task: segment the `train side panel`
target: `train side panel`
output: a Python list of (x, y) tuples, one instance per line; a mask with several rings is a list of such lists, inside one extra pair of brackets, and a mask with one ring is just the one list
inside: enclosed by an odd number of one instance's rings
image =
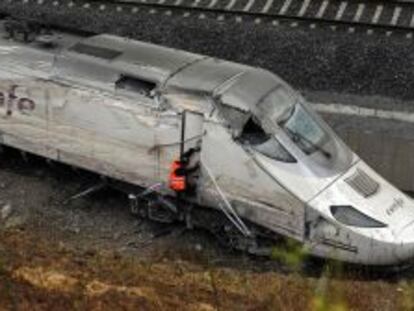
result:
[(168, 179), (168, 164), (178, 153), (179, 125), (179, 117), (174, 115), (164, 116), (155, 109), (131, 100), (120, 99), (113, 94), (105, 93), (98, 90), (70, 86), (64, 83), (19, 75), (0, 70), (0, 130), (2, 143), (36, 154), (138, 185), (145, 186)]
[(58, 154), (54, 148), (50, 148), (49, 141), (48, 106), (45, 100), (45, 91), (41, 86), (36, 79), (30, 79), (25, 76), (4, 71), (0, 71), (0, 132), (2, 143), (49, 158), (56, 159)]
[[(305, 224), (305, 204), (295, 197), (259, 168), (252, 157), (247, 154), (239, 144), (234, 141), (226, 128), (215, 123), (206, 123), (205, 128), (207, 133), (203, 139), (202, 154), (202, 162), (207, 166), (217, 183), (228, 199), (237, 210), (238, 214), (254, 222), (279, 233), (302, 241), (305, 236), (304, 228)], [(220, 200), (217, 195), (217, 190), (207, 172), (203, 172), (202, 197), (209, 205), (218, 206)]]

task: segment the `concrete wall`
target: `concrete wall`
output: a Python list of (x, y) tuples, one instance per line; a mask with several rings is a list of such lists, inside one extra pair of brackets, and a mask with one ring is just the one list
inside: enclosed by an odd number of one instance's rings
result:
[(324, 118), (335, 130), (344, 141), (363, 159), (378, 172), (397, 187), (405, 191), (414, 192), (414, 123), (392, 120), (388, 120), (375, 117), (364, 117), (358, 116), (325, 114)]

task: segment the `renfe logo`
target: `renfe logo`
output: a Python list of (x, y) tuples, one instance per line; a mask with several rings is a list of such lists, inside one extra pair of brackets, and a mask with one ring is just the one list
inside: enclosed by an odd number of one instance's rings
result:
[(20, 86), (16, 85), (11, 85), (8, 91), (4, 92), (0, 91), (0, 108), (6, 108), (7, 116), (11, 116), (14, 110), (16, 110), (23, 114), (27, 114), (27, 112), (35, 110), (35, 103), (33, 100), (24, 97), (20, 98), (16, 95), (16, 89)]

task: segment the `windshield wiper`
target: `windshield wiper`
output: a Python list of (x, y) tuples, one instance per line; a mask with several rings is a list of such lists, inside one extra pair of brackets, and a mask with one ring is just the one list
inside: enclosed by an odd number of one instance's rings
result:
[(328, 151), (326, 150), (322, 147), (315, 143), (311, 141), (307, 138), (301, 134), (287, 127), (282, 127), (287, 130), (288, 133), (292, 136), (293, 136), (293, 140), (295, 140), (299, 139), (306, 142), (307, 143), (313, 147), (311, 148), (313, 148), (318, 151), (322, 154), (327, 158), (329, 159), (332, 158), (332, 154)]

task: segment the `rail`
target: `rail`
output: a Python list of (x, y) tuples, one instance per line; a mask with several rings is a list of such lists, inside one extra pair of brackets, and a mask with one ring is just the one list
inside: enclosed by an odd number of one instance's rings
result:
[(351, 27), (357, 27), (382, 28), (388, 30), (414, 30), (414, 1), (386, 1), (320, 0), (284, 0), (280, 1), (272, 0), (111, 0), (96, 0), (92, 2), (110, 3), (119, 6), (132, 6), (136, 11), (148, 9), (149, 14), (153, 14), (157, 10), (164, 10), (166, 14), (183, 13), (183, 16), (188, 16), (190, 12), (201, 14), (212, 14), (224, 16), (229, 15), (236, 15), (239, 19), (244, 17), (256, 19), (261, 19), (301, 21), (311, 23), (315, 22), (333, 25), (345, 25)]

